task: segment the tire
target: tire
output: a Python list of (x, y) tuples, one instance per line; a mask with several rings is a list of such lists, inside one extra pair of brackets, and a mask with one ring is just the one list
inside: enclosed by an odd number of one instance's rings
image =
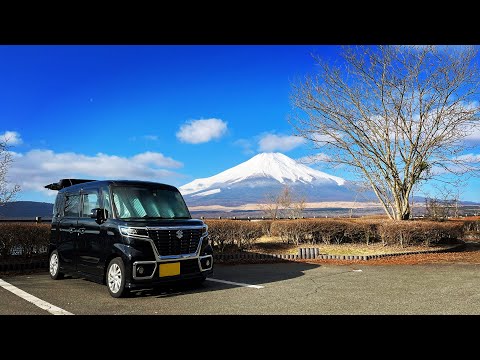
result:
[(50, 277), (54, 280), (58, 280), (63, 278), (64, 277), (64, 273), (60, 272), (60, 266), (59, 255), (57, 250), (55, 250), (50, 254), (49, 261), (49, 271)]
[(112, 297), (117, 298), (124, 297), (128, 293), (125, 288), (125, 267), (123, 261), (120, 257), (118, 257), (111, 260), (107, 268), (106, 275), (106, 284), (109, 292)]

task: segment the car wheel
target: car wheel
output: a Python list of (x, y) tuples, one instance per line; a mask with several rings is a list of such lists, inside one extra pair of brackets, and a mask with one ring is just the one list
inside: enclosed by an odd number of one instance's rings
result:
[(60, 268), (58, 251), (54, 250), (50, 255), (49, 262), (49, 273), (51, 278), (55, 280), (63, 279), (64, 275), (64, 274), (60, 272)]
[(111, 260), (109, 264), (107, 269), (106, 280), (107, 287), (109, 292), (111, 296), (117, 298), (125, 296), (127, 292), (125, 288), (125, 268), (122, 258), (118, 257)]

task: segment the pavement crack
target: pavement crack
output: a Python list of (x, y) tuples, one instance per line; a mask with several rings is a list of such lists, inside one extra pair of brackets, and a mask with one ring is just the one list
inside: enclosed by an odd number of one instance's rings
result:
[(313, 278), (313, 277), (309, 279), (314, 285), (314, 291), (308, 292), (310, 293), (305, 294), (305, 297), (309, 297), (318, 293), (319, 290), (327, 285), (328, 284), (321, 284), (317, 283), (317, 279), (322, 279), (328, 277), (339, 275), (352, 272), (352, 270), (346, 270), (348, 271), (343, 271), (331, 274), (329, 274), (322, 276), (318, 278)]
[(309, 297), (309, 296), (317, 294), (320, 289), (326, 285), (324, 284), (321, 285), (317, 283), (317, 281), (313, 278), (310, 279), (314, 286), (314, 291), (312, 291), (306, 294), (305, 297)]

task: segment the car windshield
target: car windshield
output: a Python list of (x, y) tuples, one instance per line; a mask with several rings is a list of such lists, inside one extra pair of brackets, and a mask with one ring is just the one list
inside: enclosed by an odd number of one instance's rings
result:
[(114, 210), (118, 219), (134, 219), (163, 218), (167, 219), (190, 218), (190, 213), (181, 195), (178, 191), (170, 189), (145, 187), (125, 186), (114, 186), (112, 189)]

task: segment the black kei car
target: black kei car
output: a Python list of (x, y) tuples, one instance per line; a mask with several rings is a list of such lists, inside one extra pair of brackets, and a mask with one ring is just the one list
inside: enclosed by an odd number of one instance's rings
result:
[(150, 287), (170, 281), (188, 280), (194, 283), (200, 283), (213, 273), (213, 251), (209, 241), (207, 225), (201, 220), (193, 219), (178, 189), (169, 185), (151, 182), (137, 181), (63, 179), (44, 187), (58, 192), (54, 206), (51, 228), (51, 239), (49, 247), (49, 272), (52, 279), (60, 279), (65, 274), (76, 274), (107, 285), (110, 294), (114, 297), (121, 297), (133, 290)]

